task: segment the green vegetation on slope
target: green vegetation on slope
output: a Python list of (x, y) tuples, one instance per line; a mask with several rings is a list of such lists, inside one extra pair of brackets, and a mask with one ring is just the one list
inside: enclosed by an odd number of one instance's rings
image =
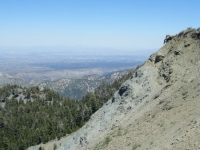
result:
[[(41, 90), (37, 87), (25, 88), (15, 85), (8, 85), (0, 88), (0, 96), (1, 100), (5, 98), (6, 104), (4, 108), (0, 108), (0, 150), (23, 150), (30, 146), (36, 145), (41, 143), (41, 142), (45, 143), (53, 139), (62, 137), (75, 131), (85, 124), (89, 120), (90, 116), (98, 110), (103, 104), (109, 100), (117, 89), (119, 89), (120, 85), (129, 78), (131, 77), (134, 71), (131, 71), (129, 74), (125, 75), (121, 78), (113, 83), (114, 84), (109, 84), (104, 82), (96, 89), (94, 93), (87, 93), (82, 99), (78, 101), (68, 98), (62, 98), (58, 93), (53, 91), (49, 89), (45, 89)], [(23, 95), (24, 99), (20, 98), (19, 99), (19, 95)], [(26, 104), (24, 100), (26, 98)]]

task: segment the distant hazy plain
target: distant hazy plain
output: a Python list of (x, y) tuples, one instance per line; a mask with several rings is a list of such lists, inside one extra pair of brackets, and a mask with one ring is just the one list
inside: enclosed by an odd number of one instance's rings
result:
[(31, 48), (22, 49), (18, 48), (6, 48), (0, 51), (0, 72), (5, 73), (13, 77), (17, 78), (42, 80), (52, 80), (64, 78), (77, 78), (82, 77), (86, 75), (97, 74), (102, 75), (110, 72), (128, 69), (133, 68), (138, 65), (142, 63), (147, 57), (147, 55), (139, 55), (135, 53), (129, 51), (125, 51), (121, 50), (122, 51), (106, 50), (101, 51), (94, 49), (85, 50), (81, 50), (75, 49), (76, 50), (71, 50), (64, 48), (57, 49), (47, 48), (47, 47), (43, 49)]

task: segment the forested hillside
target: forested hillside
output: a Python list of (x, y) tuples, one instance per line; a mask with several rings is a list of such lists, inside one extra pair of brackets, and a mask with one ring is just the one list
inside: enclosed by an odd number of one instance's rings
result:
[(87, 93), (82, 99), (78, 101), (68, 98), (64, 98), (59, 95), (59, 93), (46, 88), (46, 89), (41, 90), (37, 87), (26, 88), (15, 85), (9, 85), (5, 86), (0, 89), (1, 104), (0, 111), (0, 150), (22, 150), (34, 145), (39, 144), (42, 142), (45, 143), (50, 140), (64, 136), (75, 131), (85, 124), (89, 120), (90, 116), (100, 108), (114, 93), (120, 86), (123, 82), (130, 78), (134, 71), (131, 71), (129, 74), (125, 75), (118, 80), (113, 83), (114, 84), (109, 84), (104, 82), (96, 89), (94, 93)]

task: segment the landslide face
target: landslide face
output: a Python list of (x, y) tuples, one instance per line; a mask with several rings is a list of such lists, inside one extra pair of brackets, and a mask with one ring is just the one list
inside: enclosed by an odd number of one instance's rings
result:
[[(198, 149), (200, 145), (199, 141), (200, 137), (200, 81), (199, 77), (200, 71), (200, 37), (199, 33), (200, 29), (188, 29), (172, 37), (173, 38), (157, 52), (150, 56), (143, 66), (138, 69), (132, 77), (131, 79), (127, 80), (115, 94), (113, 98), (108, 101), (102, 108), (98, 110), (84, 126), (76, 132), (58, 141), (54, 141), (44, 145), (39, 145), (47, 149), (53, 149), (53, 144), (56, 144), (60, 150), (94, 149), (159, 149)], [(31, 149), (38, 149), (40, 146), (28, 148)]]

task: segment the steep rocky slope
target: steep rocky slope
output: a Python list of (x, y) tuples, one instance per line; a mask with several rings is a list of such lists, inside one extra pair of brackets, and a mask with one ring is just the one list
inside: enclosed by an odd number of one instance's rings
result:
[(199, 111), (200, 103), (200, 28), (197, 29), (187, 29), (172, 37), (173, 38), (157, 52), (150, 56), (150, 57), (134, 74), (131, 79), (127, 80), (108, 102), (92, 116), (90, 120), (80, 129), (76, 132), (60, 139), (52, 141), (46, 144), (42, 144), (34, 147), (30, 147), (29, 150), (37, 150), (40, 146), (47, 150), (47, 149), (52, 150), (55, 144), (59, 150), (104, 149), (128, 149), (126, 150), (143, 149), (165, 150), (172, 149), (200, 149), (200, 109)]

